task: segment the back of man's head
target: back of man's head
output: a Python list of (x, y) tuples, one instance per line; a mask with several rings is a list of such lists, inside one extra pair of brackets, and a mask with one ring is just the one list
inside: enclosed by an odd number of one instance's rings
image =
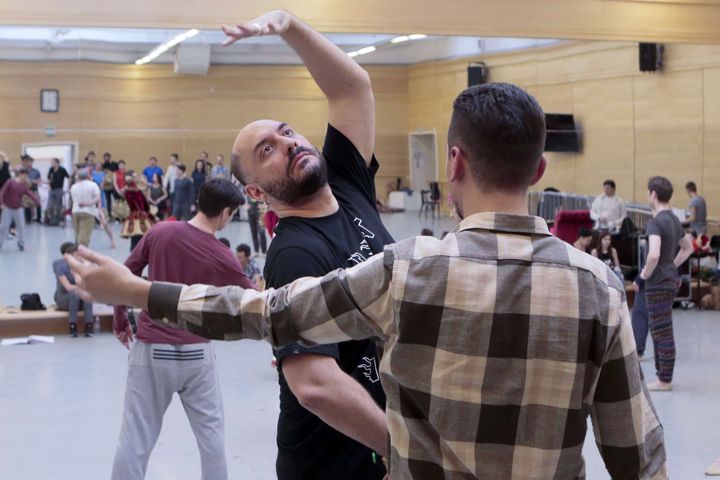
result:
[(216, 178), (204, 182), (198, 194), (198, 207), (199, 211), (209, 218), (215, 218), (219, 216), (225, 208), (229, 208), (231, 212), (245, 203), (245, 198), (239, 189), (228, 180), (220, 178)]
[(669, 179), (665, 177), (659, 176), (654, 176), (649, 179), (648, 184), (648, 190), (650, 193), (655, 192), (657, 200), (662, 203), (669, 203), (672, 197), (673, 193), (673, 186)]
[(89, 178), (89, 173), (87, 169), (86, 168), (82, 168), (77, 171), (77, 179), (80, 180), (88, 180)]
[(491, 191), (521, 191), (527, 188), (535, 177), (544, 150), (546, 130), (544, 112), (534, 97), (518, 86), (505, 83), (490, 83), (470, 87), (455, 98), (448, 136), (448, 145), (460, 148), (466, 154), (473, 179), (481, 189)]
[(697, 191), (697, 187), (695, 183), (696, 182), (690, 181), (686, 183), (685, 187), (687, 191), (696, 193)]
[(60, 246), (60, 250), (62, 255), (68, 254), (72, 254), (76, 252), (78, 248), (77, 244), (76, 244), (72, 242), (65, 242)]

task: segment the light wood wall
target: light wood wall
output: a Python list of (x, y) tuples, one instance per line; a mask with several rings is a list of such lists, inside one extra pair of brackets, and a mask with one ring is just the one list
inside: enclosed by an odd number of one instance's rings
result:
[[(143, 167), (150, 155), (156, 155), (164, 166), (170, 153), (179, 153), (182, 161), (190, 166), (201, 150), (207, 150), (213, 159), (218, 152), (228, 157), (238, 130), (253, 119), (270, 118), (289, 122), (320, 148), (327, 121), (327, 105), (323, 95), (303, 67), (212, 67), (207, 76), (175, 76), (171, 65), (145, 66), (141, 67), (82, 62), (52, 63), (0, 63), (0, 150), (4, 150), (17, 162), (22, 142), (78, 141), (81, 155), (92, 149), (99, 155), (108, 150), (115, 159), (125, 159), (130, 169)], [(382, 167), (377, 180), (379, 194), (384, 197), (388, 180), (407, 173), (407, 69), (403, 67), (373, 67), (368, 69), (374, 85), (377, 116), (377, 136), (376, 151)], [(60, 113), (40, 113), (39, 93), (42, 88), (57, 88), (60, 92)], [(54, 138), (46, 138), (45, 128), (52, 124), (58, 132)]]
[(490, 80), (515, 83), (529, 90), (548, 113), (573, 113), (583, 132), (583, 151), (578, 154), (548, 154), (549, 168), (539, 188), (550, 186), (566, 191), (590, 194), (601, 192), (603, 179), (612, 178), (617, 182), (619, 195), (642, 203), (646, 198), (646, 182), (649, 176), (657, 174), (668, 176), (677, 188), (673, 201), (680, 207), (688, 203), (683, 188), (686, 181), (693, 180), (708, 199), (711, 216), (716, 217), (720, 209), (720, 78), (720, 46), (666, 45), (666, 70), (655, 74), (638, 72), (638, 44), (594, 42), (562, 45), (549, 49), (479, 58), (424, 64), (411, 67), (409, 73), (409, 106), (408, 125), (411, 131), (437, 129), (441, 177), (444, 178), (447, 132), (453, 98), (467, 86), (466, 67), (470, 61), (484, 60), (490, 68)]
[(79, 26), (121, 26), (171, 28), (217, 28), (222, 23), (247, 21), (266, 11), (278, 8), (289, 9), (322, 32), (412, 33), (574, 39), (720, 43), (720, 3), (715, 0), (457, 0), (448, 1), (426, 0), (367, 0), (360, 2), (340, 1), (272, 0), (261, 2), (245, 0), (202, 2), (195, 0), (126, 0), (122, 2), (104, 2), (93, 0), (65, 0), (60, 4), (54, 0), (3, 0), (0, 10), (0, 24)]

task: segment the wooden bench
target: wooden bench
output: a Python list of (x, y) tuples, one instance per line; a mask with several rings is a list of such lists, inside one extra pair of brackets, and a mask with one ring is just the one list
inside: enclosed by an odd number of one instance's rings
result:
[[(0, 337), (4, 338), (34, 335), (59, 335), (68, 333), (69, 315), (67, 311), (58, 310), (55, 306), (51, 306), (46, 310), (23, 311), (18, 308), (11, 307), (0, 309)], [(99, 318), (101, 331), (112, 331), (112, 320), (113, 310), (111, 306), (96, 303), (93, 308), (95, 316)], [(85, 324), (83, 311), (81, 309), (78, 314), (78, 333), (84, 333)]]

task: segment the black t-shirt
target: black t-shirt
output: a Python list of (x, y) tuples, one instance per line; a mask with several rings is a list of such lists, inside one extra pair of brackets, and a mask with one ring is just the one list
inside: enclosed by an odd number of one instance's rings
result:
[(677, 269), (674, 264), (674, 259), (677, 253), (680, 241), (684, 235), (684, 231), (680, 220), (669, 210), (663, 210), (647, 223), (646, 232), (647, 235), (657, 235), (661, 237), (660, 256), (657, 266), (650, 277), (647, 281), (651, 284), (657, 284), (677, 276)]
[[(385, 245), (394, 241), (383, 225), (377, 210), (374, 177), (379, 165), (373, 156), (370, 169), (351, 141), (329, 124), (322, 153), (327, 161), (329, 185), (339, 204), (339, 210), (329, 216), (318, 218), (305, 218), (293, 217), (281, 219), (275, 230), (276, 235), (269, 247), (264, 274), (268, 287), (277, 288), (305, 276), (321, 276), (336, 269), (353, 266), (382, 251)], [(376, 345), (371, 339), (307, 348), (297, 344), (290, 345), (275, 352), (279, 367), (280, 401), (280, 413), (277, 438), (278, 452), (276, 467), (279, 480), (381, 480), (386, 472), (382, 463), (373, 463), (372, 450), (342, 434), (302, 407), (291, 391), (282, 372), (282, 361), (289, 356), (308, 353), (330, 356), (336, 359), (341, 369), (360, 383), (383, 409), (385, 398), (378, 372), (379, 357)]]
[(68, 171), (61, 166), (56, 171), (52, 167), (48, 172), (47, 180), (49, 180), (50, 184), (51, 190), (62, 189), (64, 183), (64, 179), (69, 177)]
[(103, 170), (110, 170), (111, 172), (115, 172), (119, 169), (119, 165), (117, 162), (113, 161), (108, 161), (110, 162), (103, 162), (102, 167)]

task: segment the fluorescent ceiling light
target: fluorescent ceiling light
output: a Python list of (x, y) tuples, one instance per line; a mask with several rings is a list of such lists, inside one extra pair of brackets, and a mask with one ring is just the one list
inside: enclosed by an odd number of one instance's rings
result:
[(391, 42), (393, 44), (404, 42), (405, 42), (411, 39), (407, 36), (403, 35), (404, 36), (399, 36), (392, 39)]
[(412, 34), (407, 37), (411, 40), (417, 40), (425, 38), (428, 35), (422, 34)]
[(199, 29), (191, 29), (158, 46), (145, 56), (135, 61), (135, 65), (142, 65), (151, 61), (183, 41), (195, 36), (199, 33)]
[(348, 52), (347, 55), (352, 58), (357, 56), (358, 54), (358, 52), (356, 51), (350, 51), (352, 52)]
[(376, 49), (376, 47), (374, 46), (370, 46), (359, 49), (357, 52), (358, 55), (362, 55), (374, 52)]

